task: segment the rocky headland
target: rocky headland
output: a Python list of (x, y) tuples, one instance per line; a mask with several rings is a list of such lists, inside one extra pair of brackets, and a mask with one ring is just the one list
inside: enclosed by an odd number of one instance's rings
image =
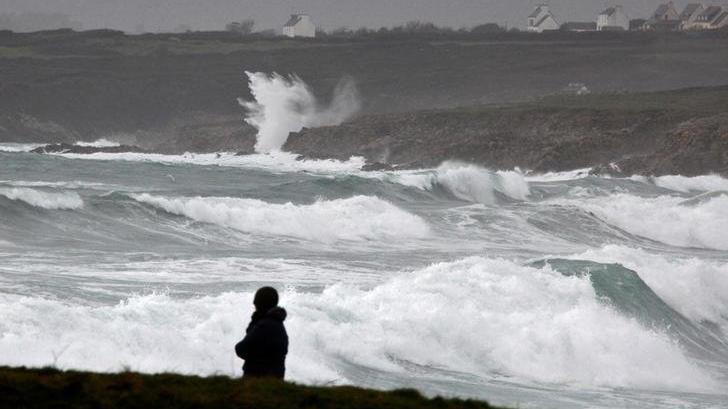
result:
[(355, 155), (365, 156), (372, 167), (420, 168), (436, 166), (444, 160), (459, 160), (502, 169), (522, 168), (541, 172), (593, 167), (595, 172), (615, 174), (672, 174), (695, 175), (710, 173), (728, 174), (728, 86), (653, 93), (635, 93), (547, 97), (536, 102), (503, 106), (480, 106), (449, 110), (423, 111), (413, 113), (363, 116), (338, 126), (307, 129), (290, 135), (284, 149), (307, 157), (345, 159)]

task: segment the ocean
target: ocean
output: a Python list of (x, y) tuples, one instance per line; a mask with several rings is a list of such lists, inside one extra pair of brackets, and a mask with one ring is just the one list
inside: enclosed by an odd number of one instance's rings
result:
[(284, 152), (239, 156), (230, 153), (169, 155), (111, 153), (41, 155), (28, 152), (33, 144), (1, 144), (0, 149), (0, 365), (90, 370), (240, 376), (242, 363), (233, 352), (252, 312), (252, 296), (258, 287), (271, 284), (279, 289), (291, 343), (287, 364), (287, 380), (318, 385), (349, 384), (386, 389), (414, 386), (427, 394), (478, 398), (522, 408), (727, 408), (728, 401), (728, 179), (713, 175), (615, 178), (591, 176), (587, 170), (533, 175), (519, 170), (494, 171), (467, 163), (446, 162), (435, 169), (363, 172), (361, 157), (344, 162), (303, 160)]

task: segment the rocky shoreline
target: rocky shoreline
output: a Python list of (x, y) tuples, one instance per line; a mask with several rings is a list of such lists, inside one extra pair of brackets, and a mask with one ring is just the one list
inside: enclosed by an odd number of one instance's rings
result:
[(343, 160), (355, 155), (364, 156), (373, 169), (434, 167), (446, 160), (459, 160), (499, 169), (521, 168), (539, 172), (560, 171), (591, 167), (597, 172), (617, 175), (630, 174), (658, 175), (671, 174), (696, 175), (712, 173), (728, 175), (728, 86), (641, 94), (618, 94), (546, 98), (538, 102), (500, 107), (489, 106), (402, 114), (364, 116), (339, 126), (308, 129), (290, 135), (284, 149), (307, 157), (320, 159), (331, 158)]
[[(533, 102), (515, 104), (474, 106), (454, 109), (363, 115), (337, 126), (304, 129), (290, 134), (283, 150), (299, 154), (301, 158), (346, 160), (353, 156), (363, 156), (368, 160), (364, 170), (412, 169), (434, 167), (447, 160), (458, 160), (496, 169), (518, 168), (538, 172), (563, 171), (590, 167), (595, 173), (617, 175), (653, 175), (680, 174), (689, 176), (713, 173), (728, 175), (728, 86), (645, 93), (599, 94), (581, 96), (565, 95), (546, 97)], [(139, 146), (132, 143), (111, 147), (80, 146), (67, 143), (54, 144), (36, 149), (35, 153), (112, 153), (127, 152), (177, 154), (188, 152), (236, 151), (241, 155), (254, 153), (255, 130), (240, 119), (216, 118), (214, 121), (185, 124), (178, 129), (176, 137), (149, 146)]]

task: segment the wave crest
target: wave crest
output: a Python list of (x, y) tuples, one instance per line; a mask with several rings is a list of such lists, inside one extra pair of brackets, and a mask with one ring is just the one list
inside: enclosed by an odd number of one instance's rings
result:
[(719, 194), (695, 203), (686, 202), (683, 197), (663, 196), (648, 198), (623, 193), (604, 197), (599, 197), (576, 201), (572, 200), (563, 202), (584, 208), (610, 223), (633, 234), (675, 246), (688, 247), (696, 247), (719, 250), (728, 250), (728, 194)]
[(494, 171), (475, 165), (456, 162), (445, 162), (432, 172), (428, 173), (404, 173), (396, 176), (396, 180), (400, 183), (426, 190), (431, 190), (436, 186), (441, 186), (458, 199), (470, 202), (488, 204), (492, 204), (496, 202), (495, 192), (498, 192), (510, 198), (517, 200), (526, 200), (530, 192), (528, 183), (521, 172), (517, 170), (511, 171)]
[(29, 188), (0, 188), (0, 195), (12, 200), (16, 200), (24, 202), (35, 207), (51, 210), (68, 210), (77, 209), (83, 207), (83, 201), (77, 193), (73, 192), (52, 193)]
[(391, 240), (403, 238), (423, 238), (429, 236), (429, 227), (424, 220), (376, 197), (363, 196), (327, 201), (321, 200), (309, 205), (296, 205), (291, 203), (275, 204), (253, 199), (225, 198), (215, 197), (169, 198), (155, 196), (148, 194), (131, 195), (135, 200), (160, 208), (170, 213), (187, 217), (202, 222), (211, 223), (249, 233), (288, 236), (306, 240), (330, 243), (339, 240), (363, 241), (368, 240)]

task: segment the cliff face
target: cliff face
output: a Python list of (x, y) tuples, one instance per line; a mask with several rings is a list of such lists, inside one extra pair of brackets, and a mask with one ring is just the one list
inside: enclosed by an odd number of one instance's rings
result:
[(309, 157), (345, 159), (353, 155), (363, 155), (370, 162), (410, 168), (435, 166), (445, 160), (462, 160), (496, 168), (520, 167), (540, 171), (556, 171), (587, 167), (597, 167), (610, 172), (618, 172), (608, 164), (616, 163), (624, 172), (661, 174), (668, 173), (697, 174), (726, 171), (726, 130), (728, 126), (728, 87), (709, 89), (697, 89), (651, 94), (628, 94), (544, 99), (538, 103), (515, 105), (506, 108), (484, 107), (443, 111), (429, 111), (397, 115), (365, 116), (339, 126), (303, 130), (290, 136), (284, 149)]

